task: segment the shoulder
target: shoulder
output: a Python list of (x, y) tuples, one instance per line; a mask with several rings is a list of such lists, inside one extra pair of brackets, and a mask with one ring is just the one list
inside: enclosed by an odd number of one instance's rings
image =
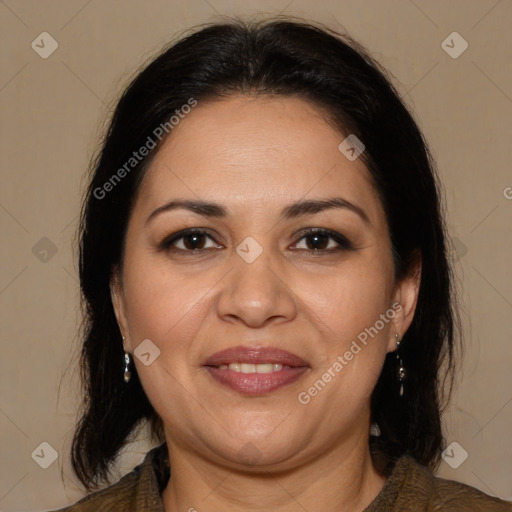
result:
[(431, 471), (417, 462), (411, 456), (403, 455), (396, 462), (383, 489), (365, 512), (399, 511), (404, 512), (512, 512), (512, 504), (488, 495), (477, 489), (459, 482), (444, 479), (434, 476)]
[(112, 512), (123, 509), (127, 510), (131, 510), (139, 477), (139, 468), (137, 467), (114, 484), (106, 488), (88, 495), (76, 503), (53, 512)]
[(168, 462), (166, 445), (164, 444), (149, 451), (142, 462), (113, 485), (89, 495), (74, 504), (53, 512), (107, 512), (144, 511), (159, 512), (164, 510), (161, 498), (161, 490), (165, 483), (166, 469)]
[(432, 501), (435, 508), (433, 510), (451, 511), (456, 512), (462, 511), (503, 512), (512, 512), (512, 504), (495, 497), (492, 497), (477, 489), (462, 483), (437, 477), (432, 477), (433, 481), (433, 492)]

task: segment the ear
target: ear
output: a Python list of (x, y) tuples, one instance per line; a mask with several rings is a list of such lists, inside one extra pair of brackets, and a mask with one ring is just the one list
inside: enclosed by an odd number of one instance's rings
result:
[(128, 333), (128, 326), (125, 307), (124, 293), (120, 271), (118, 266), (115, 266), (112, 271), (110, 281), (110, 291), (112, 303), (117, 322), (121, 333), (126, 339), (122, 342), (125, 346), (125, 350), (130, 351), (131, 349)]
[(416, 308), (418, 298), (421, 279), (422, 261), (421, 253), (417, 251), (414, 257), (414, 263), (410, 274), (403, 278), (396, 286), (394, 292), (393, 309), (395, 313), (389, 335), (390, 337), (388, 343), (387, 352), (394, 352), (397, 348), (397, 341), (394, 333), (398, 333), (401, 341), (410, 325), (413, 319)]

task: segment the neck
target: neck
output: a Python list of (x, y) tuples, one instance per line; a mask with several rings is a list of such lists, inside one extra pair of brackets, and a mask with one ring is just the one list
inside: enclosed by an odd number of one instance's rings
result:
[(306, 510), (346, 510), (361, 512), (370, 504), (383, 487), (385, 480), (374, 468), (368, 446), (368, 437), (362, 436), (360, 442), (344, 443), (328, 450), (314, 460), (310, 460), (292, 470), (277, 471), (269, 465), (257, 472), (254, 466), (251, 471), (242, 471), (229, 466), (221, 466), (197, 454), (189, 451), (167, 439), (171, 472), (171, 478), (162, 495), (166, 512), (190, 511), (211, 512), (253, 511), (270, 510), (277, 512), (302, 512)]

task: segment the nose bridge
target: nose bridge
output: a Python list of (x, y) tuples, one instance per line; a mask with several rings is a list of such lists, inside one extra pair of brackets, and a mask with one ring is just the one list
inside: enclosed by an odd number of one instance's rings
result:
[(226, 277), (227, 281), (222, 291), (218, 306), (219, 316), (237, 317), (248, 325), (255, 326), (265, 323), (270, 317), (282, 317), (290, 320), (296, 313), (296, 306), (293, 294), (283, 279), (283, 273), (279, 272), (278, 258), (274, 257), (270, 248), (263, 248), (253, 237), (247, 237), (236, 248), (231, 257), (231, 270)]

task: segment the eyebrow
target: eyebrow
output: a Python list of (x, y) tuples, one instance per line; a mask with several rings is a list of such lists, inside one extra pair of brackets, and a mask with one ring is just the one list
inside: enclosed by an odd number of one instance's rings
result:
[[(287, 220), (310, 214), (315, 214), (330, 209), (346, 209), (355, 213), (367, 224), (371, 226), (371, 221), (366, 213), (363, 209), (351, 202), (341, 197), (335, 197), (323, 200), (302, 200), (286, 206), (281, 212), (280, 219)], [(223, 206), (217, 203), (199, 200), (185, 200), (177, 199), (169, 202), (159, 207), (152, 212), (146, 220), (146, 224), (162, 213), (177, 209), (184, 209), (206, 217), (217, 218), (224, 218), (228, 216), (228, 210)]]

